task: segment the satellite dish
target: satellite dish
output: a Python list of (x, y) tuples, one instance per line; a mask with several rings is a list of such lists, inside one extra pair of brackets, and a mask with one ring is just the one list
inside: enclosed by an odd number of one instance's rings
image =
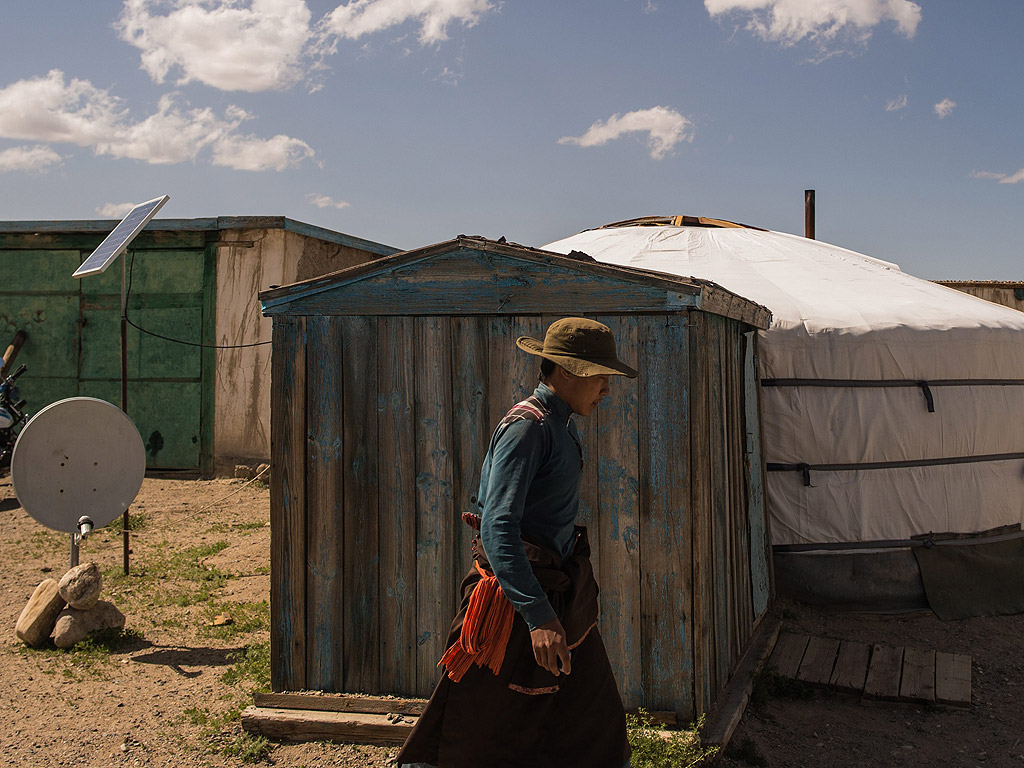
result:
[(80, 532), (80, 519), (85, 516), (96, 529), (107, 525), (129, 508), (141, 487), (145, 471), (145, 448), (137, 428), (124, 412), (106, 401), (87, 397), (75, 397), (58, 401), (42, 409), (30, 419), (18, 436), (11, 462), (11, 476), (16, 494), (23, 508), (38, 522), (52, 529), (75, 534)]

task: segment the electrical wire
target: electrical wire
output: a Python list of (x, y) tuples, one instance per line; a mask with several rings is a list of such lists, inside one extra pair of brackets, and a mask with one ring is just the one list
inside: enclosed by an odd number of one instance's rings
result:
[(131, 292), (133, 271), (134, 267), (135, 251), (133, 250), (131, 255), (127, 288), (125, 294), (124, 318), (128, 325), (145, 334), (171, 342), (194, 347), (216, 349), (237, 349), (255, 347), (271, 344), (273, 341), (267, 341), (235, 345), (222, 345), (206, 344), (176, 339), (146, 329), (133, 322), (128, 314), (129, 299)]

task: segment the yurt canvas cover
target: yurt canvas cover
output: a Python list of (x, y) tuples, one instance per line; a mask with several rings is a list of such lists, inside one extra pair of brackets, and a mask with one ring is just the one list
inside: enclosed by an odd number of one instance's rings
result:
[(896, 265), (815, 240), (718, 221), (687, 217), (651, 218), (589, 230), (543, 247), (558, 252), (581, 251), (602, 262), (708, 279), (771, 309), (772, 326), (763, 333), (760, 362), (769, 508), (774, 544), (848, 547), (905, 543), (912, 537), (942, 532), (975, 533), (1024, 523), (1024, 431), (1017, 426), (1024, 409), (1024, 314), (903, 273)]

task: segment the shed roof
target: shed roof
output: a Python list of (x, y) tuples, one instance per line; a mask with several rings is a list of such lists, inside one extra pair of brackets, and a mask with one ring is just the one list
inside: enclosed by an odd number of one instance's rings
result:
[(681, 277), (656, 271), (599, 263), (583, 252), (563, 254), (477, 236), (460, 235), (452, 240), (400, 253), (309, 280), (264, 291), (259, 295), (265, 315), (300, 314), (485, 314), (567, 312), (660, 312), (696, 309), (739, 320), (757, 328), (768, 328), (771, 313), (764, 307), (727, 290), (709, 280)]
[[(153, 219), (143, 230), (150, 232), (201, 232), (246, 229), (279, 229), (388, 257), (400, 250), (394, 247), (309, 224), (282, 216), (220, 216), (188, 219), (180, 218)], [(108, 234), (118, 223), (119, 219), (89, 219), (91, 220), (0, 221), (0, 234)]]

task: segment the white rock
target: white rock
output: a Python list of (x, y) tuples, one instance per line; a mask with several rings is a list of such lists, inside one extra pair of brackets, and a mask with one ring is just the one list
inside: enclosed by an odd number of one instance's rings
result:
[(60, 594), (70, 607), (85, 610), (92, 608), (97, 603), (102, 587), (102, 575), (96, 563), (91, 562), (71, 568), (61, 579), (59, 583)]
[(18, 639), (30, 646), (37, 647), (43, 644), (52, 632), (58, 615), (65, 606), (65, 600), (61, 597), (57, 580), (52, 578), (45, 580), (37, 586), (16, 623), (15, 634)]
[(53, 632), (54, 643), (57, 647), (66, 649), (85, 639), (92, 633), (109, 629), (120, 629), (124, 627), (125, 617), (111, 602), (99, 600), (92, 609), (85, 610), (68, 608), (61, 612), (57, 619)]

